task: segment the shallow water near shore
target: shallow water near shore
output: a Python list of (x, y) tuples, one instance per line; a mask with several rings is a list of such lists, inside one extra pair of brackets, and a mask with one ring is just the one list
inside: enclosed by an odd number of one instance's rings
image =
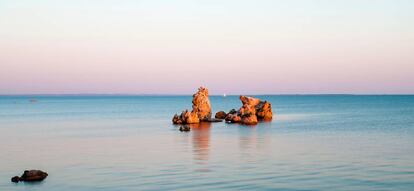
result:
[[(256, 126), (220, 123), (204, 123), (188, 132), (181, 132), (171, 122), (172, 116), (186, 108), (191, 109), (191, 96), (0, 96), (0, 190), (205, 190), (414, 190), (414, 96), (297, 95), (280, 96), (256, 96), (272, 103), (275, 119), (271, 122), (261, 123)], [(10, 177), (21, 174), (25, 169), (40, 169), (48, 172), (49, 176), (41, 183), (11, 183)], [(220, 110), (228, 111), (241, 106), (238, 96), (210, 96), (214, 113)]]

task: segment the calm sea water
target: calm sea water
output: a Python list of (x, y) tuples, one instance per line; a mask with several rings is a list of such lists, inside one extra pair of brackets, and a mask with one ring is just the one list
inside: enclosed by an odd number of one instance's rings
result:
[[(191, 108), (191, 96), (0, 96), (0, 190), (58, 190), (62, 191), (85, 190), (414, 190), (414, 96), (337, 96), (257, 96), (272, 102), (276, 118), (270, 123), (262, 123), (253, 127), (222, 123), (204, 124), (190, 132), (180, 132), (171, 122), (172, 115), (186, 108)], [(49, 177), (41, 183), (10, 183), (10, 177), (21, 174), (24, 169), (41, 169), (49, 172)], [(214, 112), (240, 107), (241, 103), (236, 96), (221, 97), (212, 95), (211, 100)], [(29, 99), (37, 99), (34, 103)]]

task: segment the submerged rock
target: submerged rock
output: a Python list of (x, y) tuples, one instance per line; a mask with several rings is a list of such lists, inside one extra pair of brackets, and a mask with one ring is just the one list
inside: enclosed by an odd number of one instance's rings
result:
[(13, 182), (17, 182), (15, 183), (19, 182), (20, 177), (19, 176), (15, 176), (11, 178), (12, 183)]
[(223, 120), (224, 119), (210, 118), (204, 121), (207, 122), (222, 122)]
[(180, 126), (179, 130), (182, 132), (187, 132), (191, 130), (190, 126), (188, 125), (184, 125)]
[(220, 111), (215, 114), (215, 118), (220, 119), (225, 119), (227, 114), (223, 111)]
[(40, 170), (25, 170), (21, 177), (16, 176), (11, 179), (12, 182), (26, 181), (30, 182), (31, 181), (41, 181), (45, 179), (48, 175), (47, 173)]

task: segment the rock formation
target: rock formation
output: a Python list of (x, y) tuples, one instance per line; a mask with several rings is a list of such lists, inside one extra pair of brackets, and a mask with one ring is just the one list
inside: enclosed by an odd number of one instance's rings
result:
[(173, 117), (172, 122), (175, 124), (190, 124), (199, 123), (200, 121), (215, 122), (215, 121), (211, 119), (211, 107), (210, 102), (208, 96), (208, 89), (203, 87), (200, 87), (197, 92), (193, 95), (192, 106), (192, 110), (190, 113), (187, 109), (180, 114), (182, 115), (177, 115), (177, 114)]
[(26, 181), (30, 182), (31, 181), (41, 181), (45, 179), (48, 175), (47, 173), (40, 170), (25, 170), (21, 177), (16, 176), (11, 179), (12, 182)]
[(240, 99), (243, 105), (238, 111), (237, 111), (233, 109), (226, 115), (225, 120), (229, 122), (236, 123), (240, 123), (248, 125), (253, 125), (257, 124), (259, 120), (271, 120), (273, 116), (273, 115), (270, 103), (266, 101), (262, 101), (259, 99), (251, 97), (244, 96), (240, 96)]
[(254, 125), (263, 120), (264, 121), (271, 120), (273, 116), (271, 105), (271, 103), (266, 101), (262, 101), (257, 98), (244, 96), (240, 96), (240, 99), (243, 105), (239, 110), (231, 109), (227, 114), (223, 111), (220, 111), (215, 114), (215, 118), (211, 118), (211, 114), (212, 115), (210, 102), (208, 96), (209, 94), (207, 89), (201, 86), (193, 96), (192, 105), (192, 111), (185, 110), (179, 115), (175, 114), (172, 120), (173, 124), (197, 124), (201, 122), (221, 122), (224, 118), (226, 122), (237, 123), (241, 123), (247, 125)]

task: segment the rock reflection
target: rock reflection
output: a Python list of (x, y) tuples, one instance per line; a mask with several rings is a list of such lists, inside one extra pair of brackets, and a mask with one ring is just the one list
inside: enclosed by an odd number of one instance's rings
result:
[(202, 163), (202, 161), (207, 161), (209, 158), (210, 137), (210, 133), (211, 123), (202, 123), (204, 122), (197, 124), (191, 124), (192, 137), (193, 147), (194, 156), (195, 160), (196, 160)]
[(270, 125), (266, 123), (263, 123), (259, 125), (261, 126), (247, 127), (240, 127), (239, 130), (239, 147), (243, 154), (248, 156), (253, 155), (260, 150), (265, 149), (269, 144), (270, 146), (269, 128), (266, 128)]
[(257, 129), (258, 128), (252, 127), (245, 127), (239, 129), (239, 145), (241, 150), (249, 150), (253, 148), (257, 147), (258, 140)]

